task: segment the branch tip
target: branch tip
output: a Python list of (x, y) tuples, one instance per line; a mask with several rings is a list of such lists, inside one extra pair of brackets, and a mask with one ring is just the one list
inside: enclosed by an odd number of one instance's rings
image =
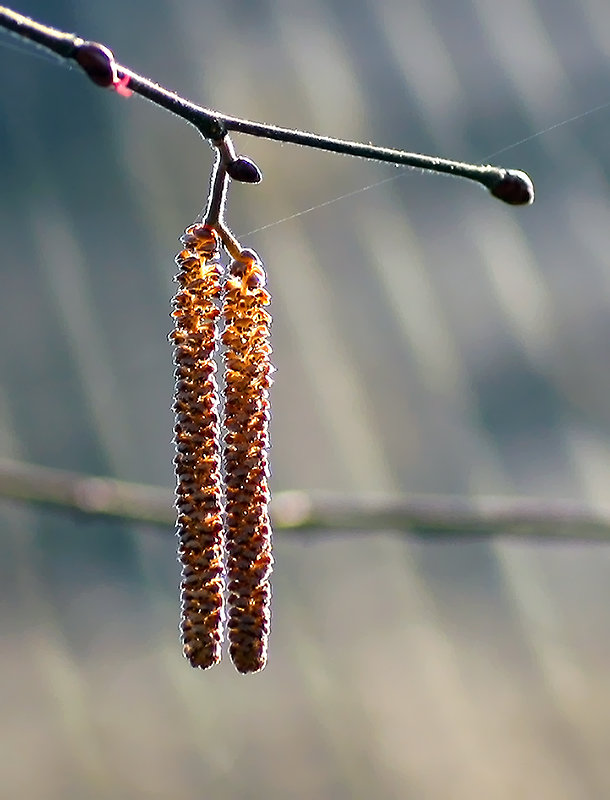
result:
[(532, 180), (525, 172), (518, 170), (504, 170), (502, 175), (499, 178), (489, 189), (492, 195), (511, 205), (529, 205), (533, 203), (535, 195), (534, 186)]

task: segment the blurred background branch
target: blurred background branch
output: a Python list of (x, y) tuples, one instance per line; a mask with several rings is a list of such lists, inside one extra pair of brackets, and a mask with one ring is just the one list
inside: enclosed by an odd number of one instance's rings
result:
[[(477, 537), (497, 534), (538, 539), (586, 541), (610, 541), (610, 508), (566, 500), (520, 497), (428, 495), (395, 495), (379, 493), (354, 494), (316, 491), (281, 491), (273, 498), (272, 513), (275, 527), (283, 530), (374, 532), (384, 530), (404, 531), (428, 537), (443, 536)], [(0, 458), (0, 496), (8, 499), (48, 506), (89, 515), (113, 518), (166, 528), (174, 525), (173, 495), (167, 488), (92, 476)]]

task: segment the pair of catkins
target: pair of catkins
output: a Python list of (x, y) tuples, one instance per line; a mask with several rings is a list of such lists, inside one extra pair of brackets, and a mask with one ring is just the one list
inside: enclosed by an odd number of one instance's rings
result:
[[(178, 290), (173, 300), (174, 329), (169, 337), (174, 347), (175, 379), (175, 453), (178, 556), (182, 566), (181, 593), (181, 631), (184, 654), (193, 667), (207, 668), (219, 662), (226, 624), (231, 661), (240, 673), (258, 672), (266, 665), (270, 618), (271, 529), (269, 515), (268, 460), (271, 374), (269, 332), (271, 319), (263, 265), (254, 251), (241, 249), (221, 221), (227, 177), (219, 157), (210, 193), (220, 192), (221, 198), (210, 197), (205, 221), (191, 225), (181, 238), (183, 248), (176, 257)], [(216, 358), (224, 364), (224, 385), (218, 390)], [(232, 258), (225, 271), (220, 259), (222, 245)]]

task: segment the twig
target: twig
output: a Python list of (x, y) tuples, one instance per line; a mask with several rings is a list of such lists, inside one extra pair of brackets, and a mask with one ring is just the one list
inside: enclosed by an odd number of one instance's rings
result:
[[(376, 494), (345, 495), (322, 492), (285, 491), (276, 493), (271, 505), (272, 522), (277, 529), (306, 533), (309, 540), (315, 534), (393, 531), (431, 539), (448, 538), (486, 538), (497, 535), (541, 541), (610, 542), (610, 507), (586, 505), (576, 501), (518, 497), (401, 496)], [(96, 477), (4, 459), (0, 459), (0, 497), (21, 502), (167, 529), (174, 526), (173, 493), (168, 489)]]
[(488, 165), (481, 166), (366, 144), (321, 136), (308, 132), (232, 117), (197, 105), (166, 89), (116, 62), (111, 51), (103, 45), (86, 41), (79, 37), (36, 22), (5, 7), (0, 6), (0, 26), (53, 52), (63, 58), (76, 61), (95, 84), (116, 89), (122, 94), (134, 92), (179, 116), (196, 127), (204, 137), (214, 141), (221, 140), (229, 130), (256, 136), (369, 159), (444, 173), (472, 180), (483, 185), (495, 196), (511, 205), (529, 205), (534, 200), (534, 189), (530, 176), (519, 170), (510, 170)]

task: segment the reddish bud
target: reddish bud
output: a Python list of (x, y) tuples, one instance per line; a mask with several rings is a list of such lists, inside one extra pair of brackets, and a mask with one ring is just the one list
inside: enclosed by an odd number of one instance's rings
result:
[(114, 85), (118, 80), (116, 71), (116, 67), (113, 54), (111, 50), (102, 44), (91, 42), (86, 42), (77, 47), (74, 58), (92, 81), (98, 85), (104, 87), (109, 87)]
[(226, 165), (226, 169), (229, 176), (236, 181), (250, 183), (258, 183), (262, 181), (262, 173), (256, 164), (250, 159), (240, 155), (238, 158)]
[(505, 170), (503, 176), (494, 185), (490, 187), (490, 192), (496, 197), (511, 205), (527, 205), (533, 203), (534, 199), (534, 187), (532, 182), (528, 175), (524, 172), (519, 170)]

